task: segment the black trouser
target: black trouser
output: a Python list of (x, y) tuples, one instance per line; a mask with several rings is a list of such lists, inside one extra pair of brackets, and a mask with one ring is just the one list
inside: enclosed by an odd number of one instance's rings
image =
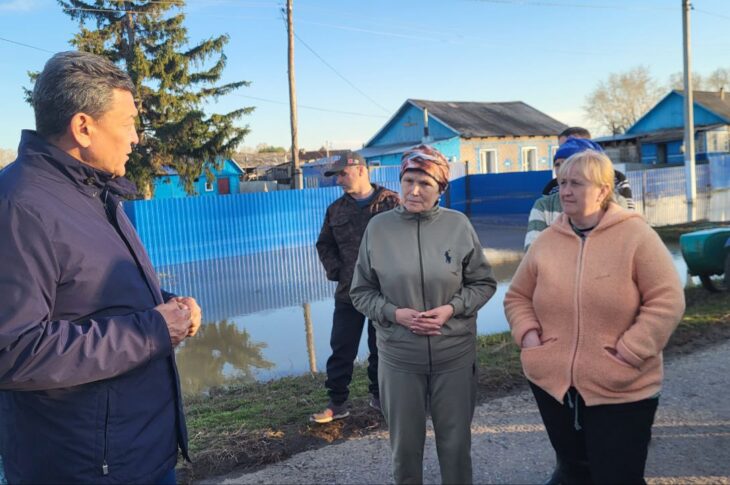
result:
[[(327, 377), (325, 384), (331, 401), (338, 405), (343, 403), (348, 399), (349, 393), (348, 387), (352, 378), (353, 370), (365, 321), (365, 316), (357, 311), (351, 303), (335, 300), (335, 306), (330, 343), (332, 353), (326, 363)], [(370, 393), (377, 397), (379, 396), (378, 383), (378, 363), (375, 328), (368, 319), (368, 344), (369, 350), (368, 365), (369, 389)]]
[(560, 482), (564, 484), (578, 483), (617, 484), (645, 483), (644, 472), (653, 421), (658, 403), (657, 397), (631, 403), (588, 406), (574, 388), (569, 389), (562, 405), (540, 387), (530, 384), (551, 443), (556, 452), (560, 466)]

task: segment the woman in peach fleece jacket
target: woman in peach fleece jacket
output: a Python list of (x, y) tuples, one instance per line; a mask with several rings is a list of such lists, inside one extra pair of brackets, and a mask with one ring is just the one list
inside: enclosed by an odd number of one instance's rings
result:
[(684, 312), (684, 294), (670, 256), (659, 237), (638, 214), (624, 209), (612, 202), (613, 172), (611, 162), (605, 155), (589, 150), (575, 155), (563, 163), (558, 176), (563, 214), (532, 245), (518, 268), (504, 301), (505, 311), (516, 343), (522, 348), (521, 357), (524, 372), (530, 382), (548, 434), (559, 460), (561, 483), (642, 483), (649, 441), (663, 376), (662, 351)]

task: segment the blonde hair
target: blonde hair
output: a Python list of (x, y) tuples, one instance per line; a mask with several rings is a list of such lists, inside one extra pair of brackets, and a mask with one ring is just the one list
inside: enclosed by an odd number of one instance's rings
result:
[(584, 177), (590, 182), (598, 187), (607, 186), (609, 190), (607, 195), (601, 204), (601, 209), (606, 209), (610, 203), (614, 201), (615, 174), (611, 160), (604, 153), (589, 149), (570, 156), (567, 160), (562, 163), (557, 174), (558, 178), (564, 178), (573, 167)]

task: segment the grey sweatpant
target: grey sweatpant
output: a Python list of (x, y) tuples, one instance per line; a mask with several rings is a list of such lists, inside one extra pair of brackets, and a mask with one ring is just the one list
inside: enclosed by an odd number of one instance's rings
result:
[(423, 482), (423, 454), (425, 439), (427, 406), (430, 402), (430, 411), (434, 427), (436, 444), (443, 484), (472, 484), (471, 441), (471, 424), (476, 402), (476, 374), (474, 365), (442, 373), (414, 373), (401, 371), (381, 362), (378, 370), (381, 403), (384, 415), (389, 428), (394, 480), (396, 484), (419, 484)]

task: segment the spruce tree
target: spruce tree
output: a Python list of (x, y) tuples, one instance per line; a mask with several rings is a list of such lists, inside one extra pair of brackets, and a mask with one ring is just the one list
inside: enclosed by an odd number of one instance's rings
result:
[(217, 85), (226, 64), (226, 57), (222, 50), (229, 40), (228, 35), (221, 35), (190, 46), (184, 24), (184, 0), (95, 0), (57, 0), (67, 15), (78, 21), (80, 29), (71, 42), (77, 49), (104, 56), (127, 70), (137, 90), (140, 142), (127, 164), (128, 177), (136, 183), (141, 194), (149, 195), (154, 175), (163, 165), (177, 169), (188, 193), (194, 193), (193, 181), (202, 175), (211, 178), (210, 166), (218, 166), (223, 157), (229, 157), (249, 131), (248, 127), (235, 126), (235, 122), (252, 111), (252, 107), (240, 108), (226, 114), (206, 114), (202, 108), (208, 102), (250, 83), (246, 81)]

